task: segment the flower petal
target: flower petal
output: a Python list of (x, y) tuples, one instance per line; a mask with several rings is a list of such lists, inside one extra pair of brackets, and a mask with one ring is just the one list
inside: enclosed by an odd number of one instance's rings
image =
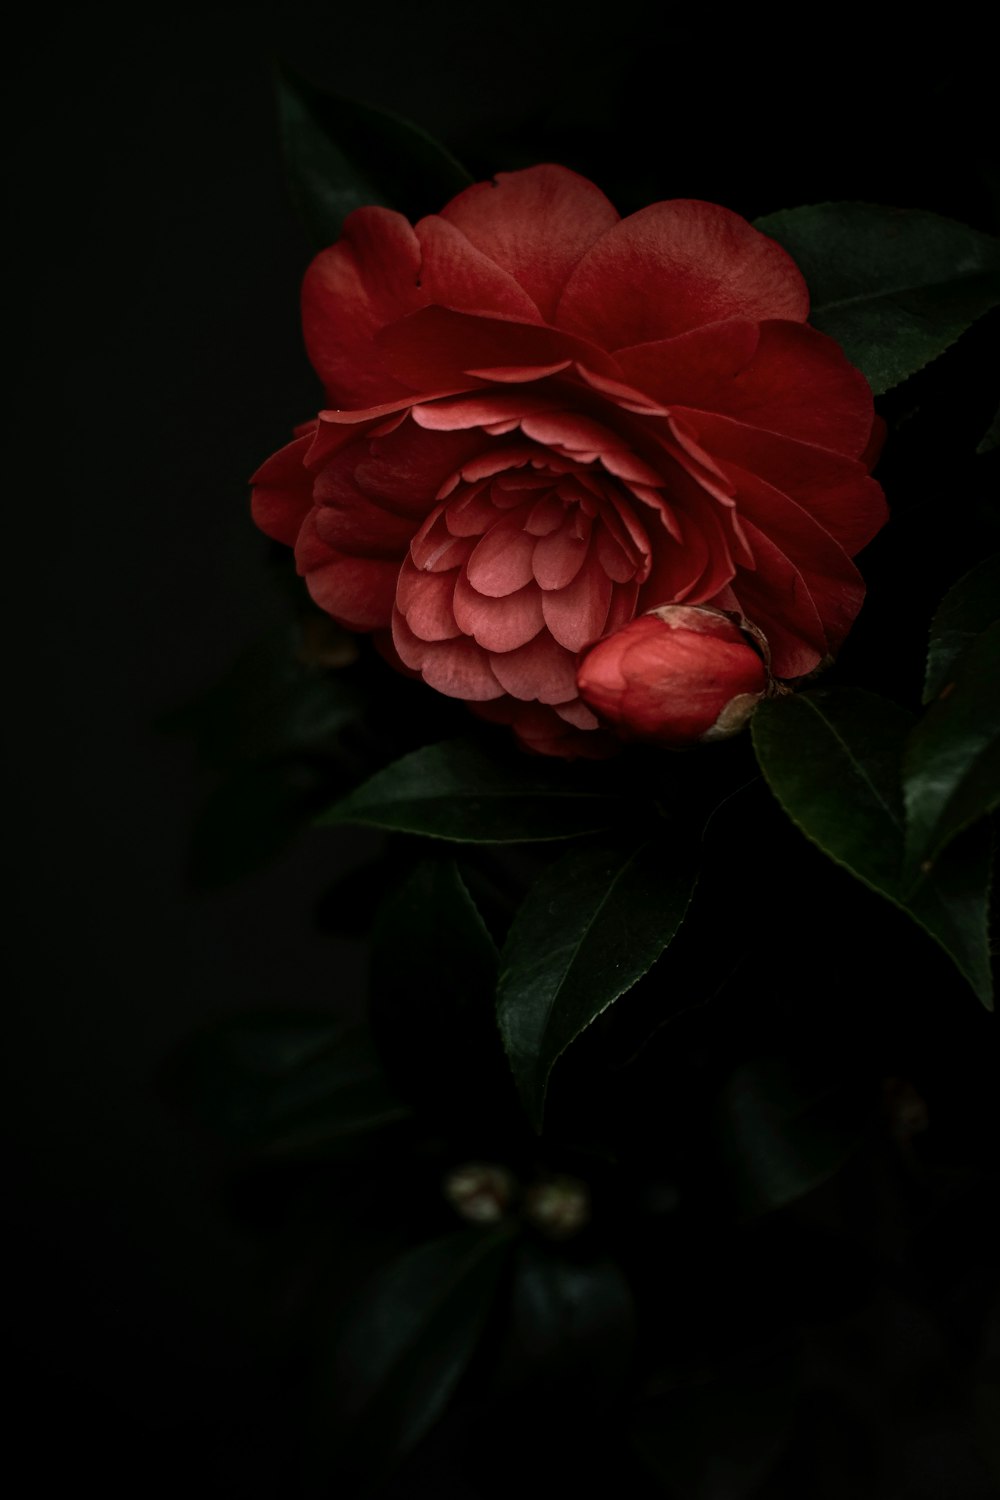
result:
[(620, 219), (617, 211), (593, 183), (562, 166), (544, 165), (510, 173), (501, 173), (491, 182), (477, 184), (460, 193), (440, 215), (461, 230), (472, 244), (513, 277), (532, 299), (544, 319), (551, 320), (567, 278), (589, 247)]
[(428, 304), (481, 315), (517, 319), (529, 323), (541, 321), (535, 303), (513, 277), (477, 248), (460, 229), (440, 216), (432, 215), (421, 220), (414, 229), (422, 251), (419, 285)]
[(472, 543), (466, 538), (453, 536), (447, 526), (443, 507), (439, 507), (425, 521), (410, 543), (410, 555), (415, 566), (422, 571), (446, 572), (462, 565), (468, 557)]
[(387, 625), (391, 619), (397, 579), (400, 569), (400, 561), (344, 555), (329, 547), (317, 533), (314, 510), (303, 524), (295, 548), (298, 570), (305, 578), (308, 589), (315, 602), (339, 623), (353, 630), (371, 630)]
[(558, 644), (548, 631), (542, 631), (531, 641), (516, 650), (491, 656), (492, 670), (503, 688), (515, 698), (539, 701), (546, 704), (568, 701), (576, 694), (575, 655)]
[(573, 272), (561, 297), (554, 320), (556, 325), (612, 351), (680, 334), (705, 324), (736, 318), (754, 320), (778, 318), (804, 322), (808, 313), (808, 292), (800, 272), (787, 252), (736, 214), (720, 206), (693, 200), (675, 200), (650, 205), (620, 222), (593, 245)]
[(489, 651), (508, 652), (523, 645), (537, 635), (544, 625), (541, 593), (533, 583), (500, 599), (479, 594), (470, 584), (464, 570), (458, 576), (455, 586), (453, 604), (454, 616), (461, 630)]
[(574, 653), (598, 639), (604, 632), (613, 590), (612, 582), (593, 553), (571, 584), (560, 590), (542, 594), (542, 605), (545, 622), (556, 641)]
[(502, 689), (491, 669), (490, 656), (470, 638), (462, 636), (451, 641), (436, 643), (428, 647), (420, 669), (426, 683), (444, 695), (467, 701), (487, 701), (501, 696)]
[(828, 649), (827, 636), (803, 574), (791, 559), (765, 535), (747, 523), (757, 566), (754, 571), (739, 569), (731, 586), (744, 614), (764, 632), (770, 646), (772, 671), (779, 677), (793, 678), (807, 674), (820, 664)]
[(388, 435), (371, 437), (354, 460), (354, 476), (358, 485), (381, 504), (405, 516), (422, 519), (435, 505), (439, 492), (453, 474), (483, 446), (482, 436), (474, 433), (427, 433), (411, 419), (407, 419)]
[(496, 524), (483, 538), (469, 557), (467, 567), (468, 579), (478, 593), (494, 597), (508, 596), (525, 586), (533, 579), (532, 562), (535, 539), (526, 533), (518, 522), (505, 521)]
[(513, 390), (509, 391), (482, 391), (455, 398), (423, 403), (414, 408), (413, 416), (416, 423), (427, 430), (455, 430), (488, 426), (509, 419), (519, 422), (522, 417), (533, 413), (557, 408), (558, 404), (552, 397), (535, 390)]
[(347, 216), (340, 241), (317, 255), (306, 272), (302, 292), (303, 329), (308, 353), (333, 405), (363, 407), (393, 400), (406, 389), (386, 371), (382, 355), (372, 340), (376, 331), (425, 305), (429, 299), (420, 286), (421, 248), (413, 228), (401, 214), (381, 207), (363, 207)]
[(757, 349), (760, 337), (759, 324), (743, 317), (707, 324), (674, 336), (645, 342), (618, 351), (616, 357), (628, 382), (661, 406), (680, 401), (693, 406), (704, 406), (703, 396), (720, 394), (749, 365)]
[(793, 323), (772, 321), (760, 324), (760, 340), (754, 357), (744, 369), (724, 382), (706, 382), (674, 397), (674, 412), (681, 415), (688, 406), (718, 412), (739, 422), (854, 458), (864, 453), (872, 432), (873, 400), (867, 381), (848, 361), (836, 343), (813, 328)]
[(412, 633), (425, 642), (455, 638), (462, 633), (454, 615), (453, 602), (456, 578), (455, 572), (422, 572), (408, 558), (403, 564), (398, 576), (395, 599), (396, 607)]
[(387, 370), (399, 384), (436, 395), (479, 387), (484, 382), (469, 372), (504, 366), (527, 380), (544, 378), (554, 366), (569, 360), (583, 360), (601, 373), (619, 374), (616, 363), (594, 346), (557, 330), (527, 321), (458, 311), (444, 307), (425, 307), (381, 329), (375, 337)]
[(533, 575), (539, 587), (544, 590), (558, 590), (566, 588), (578, 574), (587, 556), (589, 538), (576, 536), (567, 517), (561, 528), (535, 542), (532, 560)]
[(577, 729), (564, 714), (566, 703), (554, 707), (532, 702), (523, 702), (506, 696), (496, 701), (473, 705), (473, 711), (480, 717), (491, 722), (510, 726), (524, 748), (535, 753), (567, 759), (605, 759), (621, 750), (621, 742), (612, 734), (600, 728)]
[(313, 476), (304, 466), (304, 459), (313, 441), (313, 432), (309, 431), (275, 453), (257, 470), (252, 479), (253, 489), (251, 509), (254, 522), (268, 536), (287, 545), (294, 545), (303, 522), (313, 505)]
[(580, 463), (591, 463), (597, 460), (611, 473), (620, 478), (655, 485), (662, 481), (656, 470), (629, 449), (627, 442), (603, 424), (578, 412), (564, 411), (545, 411), (526, 415), (520, 426), (524, 434), (538, 443)]
[(579, 697), (567, 703), (553, 705), (554, 712), (566, 722), (581, 730), (593, 730), (598, 728), (599, 722), (596, 716)]
[(836, 455), (824, 449), (751, 428), (714, 414), (685, 412), (684, 423), (695, 432), (699, 442), (710, 451), (723, 471), (732, 462), (758, 475), (802, 505), (852, 556), (868, 543), (884, 523), (888, 512), (880, 485), (869, 477), (860, 461)]
[(621, 628), (635, 616), (640, 589), (637, 581), (617, 587), (613, 591), (604, 633), (610, 634)]
[(400, 562), (407, 551), (416, 525), (413, 519), (385, 509), (357, 486), (353, 465), (348, 462), (331, 464), (317, 476), (314, 487), (317, 532), (327, 544), (341, 551), (363, 556), (394, 557)]
[(828, 647), (833, 651), (843, 642), (861, 607), (865, 590), (860, 574), (844, 550), (814, 518), (787, 496), (768, 485), (756, 475), (739, 471), (732, 469), (738, 488), (740, 510), (756, 557), (760, 549), (750, 534), (751, 525), (792, 560), (804, 579), (823, 626)]
[(426, 642), (414, 636), (397, 610), (392, 616), (392, 634), (394, 647), (405, 665), (419, 671), (427, 684), (448, 696), (472, 702), (488, 701), (503, 697), (503, 691), (492, 672), (488, 655), (468, 637), (460, 636), (451, 640)]
[(548, 491), (534, 503), (524, 527), (532, 535), (540, 538), (549, 536), (561, 526), (565, 512), (564, 504), (556, 494)]

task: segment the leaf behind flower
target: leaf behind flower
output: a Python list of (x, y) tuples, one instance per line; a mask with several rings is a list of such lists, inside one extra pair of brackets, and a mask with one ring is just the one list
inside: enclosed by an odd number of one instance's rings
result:
[(839, 342), (848, 358), (865, 374), (875, 394), (884, 393), (941, 355), (973, 322), (1000, 302), (1000, 241), (963, 224), (931, 212), (849, 202), (810, 205), (777, 212), (755, 220), (755, 226), (787, 249), (802, 271), (811, 295), (810, 323)]
[(321, 824), (353, 823), (461, 843), (521, 843), (576, 837), (611, 827), (623, 817), (627, 805), (593, 769), (564, 764), (549, 766), (524, 757), (496, 759), (469, 741), (452, 740), (419, 749), (384, 768), (319, 818)]
[(435, 211), (473, 180), (446, 148), (418, 126), (391, 113), (319, 89), (281, 67), (276, 78), (279, 130), (291, 194), (317, 249), (338, 239), (346, 216), (360, 206), (379, 205), (394, 208), (413, 220)]

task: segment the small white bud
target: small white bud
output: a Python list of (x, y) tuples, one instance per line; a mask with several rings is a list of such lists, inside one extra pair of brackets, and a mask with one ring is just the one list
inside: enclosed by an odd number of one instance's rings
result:
[(512, 1174), (502, 1166), (485, 1163), (468, 1163), (449, 1172), (443, 1182), (444, 1196), (459, 1215), (470, 1223), (481, 1224), (495, 1224), (503, 1219), (513, 1198), (516, 1185)]
[(560, 1175), (535, 1183), (525, 1191), (524, 1212), (526, 1220), (548, 1237), (556, 1239), (569, 1238), (583, 1229), (590, 1220), (591, 1206), (589, 1189), (583, 1181), (571, 1176)]

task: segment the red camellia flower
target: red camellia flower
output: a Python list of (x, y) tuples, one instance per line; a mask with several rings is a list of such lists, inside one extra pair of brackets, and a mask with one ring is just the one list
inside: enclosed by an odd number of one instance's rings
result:
[(748, 616), (766, 635), (777, 677), (801, 677), (836, 650), (860, 608), (864, 586), (850, 558), (875, 534), (885, 517), (883, 494), (868, 472), (874, 455), (872, 398), (866, 382), (832, 341), (807, 325), (808, 297), (802, 276), (784, 250), (724, 207), (686, 199), (655, 204), (623, 220), (595, 185), (559, 166), (540, 166), (471, 187), (413, 228), (400, 214), (372, 206), (349, 216), (341, 239), (312, 262), (303, 287), (304, 337), (329, 405), (255, 475), (254, 517), (265, 533), (292, 546), (314, 600), (344, 627), (374, 633), (396, 664), (514, 730), (525, 745), (558, 755), (604, 754), (614, 740), (577, 691), (577, 659), (582, 650), (657, 605), (707, 603)]

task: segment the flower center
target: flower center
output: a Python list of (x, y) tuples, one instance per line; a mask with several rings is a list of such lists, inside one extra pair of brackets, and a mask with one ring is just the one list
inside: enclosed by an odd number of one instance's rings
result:
[(506, 694), (521, 700), (557, 705), (576, 701), (575, 658), (580, 650), (633, 617), (640, 584), (649, 572), (649, 541), (616, 481), (597, 468), (535, 452), (491, 473), (484, 462), (468, 464), (414, 537), (398, 578), (393, 634), (400, 657), (443, 691), (469, 697), (471, 683), (480, 701)]

